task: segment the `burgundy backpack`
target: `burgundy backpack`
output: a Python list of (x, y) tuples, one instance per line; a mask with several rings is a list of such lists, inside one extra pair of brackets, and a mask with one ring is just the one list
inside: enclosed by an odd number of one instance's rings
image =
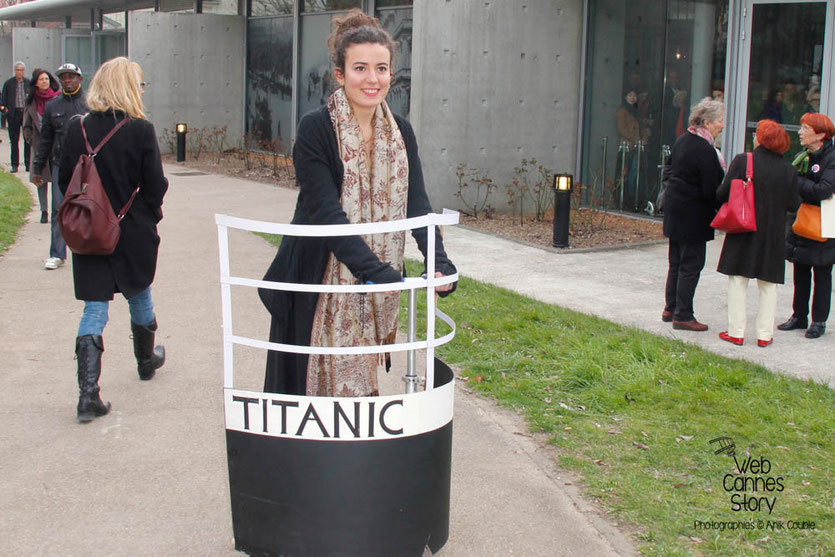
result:
[(65, 242), (73, 253), (84, 255), (109, 255), (114, 251), (120, 237), (120, 222), (129, 209), (140, 187), (135, 188), (128, 202), (116, 216), (103, 187), (93, 159), (100, 150), (121, 127), (127, 123), (128, 118), (124, 118), (108, 133), (93, 150), (90, 146), (82, 120), (80, 124), (85, 144), (86, 153), (80, 155), (58, 213), (59, 222)]

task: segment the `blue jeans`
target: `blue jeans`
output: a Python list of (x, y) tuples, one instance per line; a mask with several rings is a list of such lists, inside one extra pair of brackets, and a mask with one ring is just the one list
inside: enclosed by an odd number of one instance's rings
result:
[(67, 247), (62, 235), (61, 229), (57, 217), (59, 208), (64, 196), (60, 190), (58, 183), (58, 165), (52, 166), (52, 181), (51, 186), (43, 186), (46, 187), (51, 187), (52, 196), (51, 213), (51, 234), (50, 257), (55, 257), (66, 260), (67, 256)]
[[(92, 335), (101, 335), (108, 320), (109, 301), (85, 301), (84, 311), (80, 322), (77, 336)], [(129, 309), (132, 323), (145, 326), (152, 324), (155, 318), (150, 286), (132, 298), (128, 298)]]

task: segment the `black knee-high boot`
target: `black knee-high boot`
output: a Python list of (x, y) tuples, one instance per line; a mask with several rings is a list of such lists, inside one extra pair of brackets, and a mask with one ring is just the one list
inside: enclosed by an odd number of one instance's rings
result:
[(165, 350), (163, 346), (154, 346), (155, 334), (158, 327), (155, 319), (150, 325), (144, 326), (131, 322), (131, 328), (133, 336), (134, 351), (137, 362), (137, 369), (140, 379), (145, 380), (149, 380), (154, 377), (156, 369), (161, 368), (165, 361)]
[(98, 384), (101, 372), (101, 357), (104, 350), (102, 335), (85, 335), (76, 338), (76, 353), (78, 364), (77, 374), (79, 389), (79, 399), (77, 409), (77, 421), (82, 422), (90, 422), (96, 417), (105, 415), (111, 410), (110, 402), (104, 403), (99, 396), (100, 390)]

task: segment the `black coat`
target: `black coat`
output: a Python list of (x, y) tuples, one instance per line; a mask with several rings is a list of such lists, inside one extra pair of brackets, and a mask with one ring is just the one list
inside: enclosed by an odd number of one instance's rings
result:
[[(340, 202), (343, 171), (336, 137), (327, 108), (323, 107), (304, 116), (299, 124), (293, 155), (297, 184), (300, 189), (292, 224), (350, 224)], [(321, 284), (330, 253), (347, 266), (359, 282), (371, 281), (377, 283), (400, 281), (401, 270), (392, 268), (389, 263), (380, 261), (360, 237), (305, 238), (288, 236), (283, 239), (277, 254), (263, 279), (268, 281)], [(260, 290), (261, 299), (272, 315), (270, 341), (309, 346), (318, 293), (296, 293), (271, 290)], [(269, 351), (264, 391), (293, 394), (305, 394), (307, 355)], [(395, 117), (406, 146), (409, 166), (409, 182), (407, 212), (409, 218), (424, 215), (432, 211), (425, 189), (416, 140), (410, 124), (399, 116)], [(446, 275), (457, 271), (446, 255), (441, 235), (436, 233), (435, 268)], [(426, 257), (427, 237), (425, 227), (411, 232)]]
[[(803, 202), (819, 206), (821, 201), (830, 198), (835, 192), (835, 150), (832, 140), (828, 140), (821, 149), (809, 155), (809, 169), (807, 173), (799, 177), (799, 188), (800, 196)], [(790, 262), (815, 266), (831, 265), (835, 263), (835, 239), (829, 239), (823, 243), (797, 236), (789, 229), (786, 241), (786, 257)]]
[[(755, 232), (726, 235), (717, 269), (720, 273), (757, 279), (780, 284), (784, 283), (785, 265), (783, 254), (787, 214), (796, 210), (800, 202), (798, 191), (796, 170), (779, 155), (763, 147), (758, 147), (753, 154), (754, 177), (754, 206), (757, 228)], [(738, 178), (745, 179), (747, 156), (744, 152), (734, 158), (722, 183), (717, 191), (717, 200), (722, 203), (728, 200), (732, 180)]]
[[(141, 187), (121, 224), (121, 236), (113, 254), (105, 256), (73, 254), (73, 273), (76, 298), (87, 301), (103, 301), (113, 299), (114, 292), (121, 292), (130, 299), (152, 284), (155, 274), (159, 241), (157, 226), (162, 217), (161, 205), (169, 183), (164, 176), (157, 138), (152, 123), (141, 119), (132, 119), (115, 134), (94, 158), (95, 165), (114, 211), (118, 212), (127, 202), (136, 186)], [(68, 128), (59, 166), (59, 187), (65, 193), (79, 157), (85, 150), (81, 129), (82, 118), (78, 117), (71, 122)], [(84, 120), (85, 130), (93, 149), (124, 116), (123, 112), (91, 112)]]
[(671, 240), (684, 243), (696, 243), (709, 241), (714, 238), (714, 231), (710, 224), (719, 205), (716, 199), (716, 191), (723, 178), (724, 172), (718, 160), (716, 150), (704, 138), (688, 132), (678, 139), (673, 147), (670, 157), (670, 173), (664, 199), (664, 214), (663, 233)]
[[(0, 93), (0, 100), (7, 114), (15, 108), (16, 96), (16, 78), (12, 77), (5, 82), (2, 89), (2, 93)], [(31, 81), (27, 78), (23, 78), (24, 94), (24, 99), (28, 96), (31, 91)]]
[[(88, 112), (84, 90), (80, 88), (73, 96), (63, 93), (49, 101), (46, 105), (41, 120), (40, 143), (33, 156), (32, 163), (32, 172), (36, 175), (42, 173), (48, 161), (57, 166), (61, 157), (61, 150), (68, 125), (71, 119), (77, 115), (82, 115)], [(76, 161), (72, 161), (73, 168)]]

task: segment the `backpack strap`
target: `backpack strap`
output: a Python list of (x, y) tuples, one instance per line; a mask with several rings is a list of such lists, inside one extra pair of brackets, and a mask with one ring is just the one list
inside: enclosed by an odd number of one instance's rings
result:
[[(116, 132), (128, 122), (129, 118), (126, 117), (117, 123), (99, 143), (95, 148), (96, 149), (91, 148), (84, 126), (84, 122), (85, 116), (81, 121), (81, 126), (82, 134), (87, 152), (88, 156), (95, 156), (100, 150), (112, 137)], [(117, 215), (117, 220), (121, 221), (129, 209), (140, 188), (138, 186), (133, 192), (130, 198)]]
[(753, 153), (747, 153), (746, 176), (747, 181), (751, 181), (753, 177)]
[(130, 198), (117, 215), (117, 220), (120, 221), (122, 220), (132, 204), (133, 201), (140, 189), (138, 186), (133, 192)]
[(86, 117), (81, 119), (81, 126), (82, 134), (87, 152), (88, 155), (95, 156), (100, 150), (111, 138), (118, 130), (128, 122), (129, 118), (126, 117), (116, 124), (105, 136), (94, 149), (90, 145), (84, 126), (84, 121)]

